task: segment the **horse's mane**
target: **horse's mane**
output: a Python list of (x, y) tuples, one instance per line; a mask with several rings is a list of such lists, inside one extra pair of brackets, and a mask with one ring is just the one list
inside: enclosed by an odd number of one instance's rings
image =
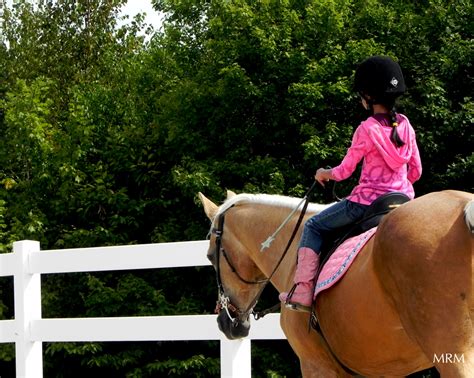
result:
[[(216, 217), (223, 213), (233, 206), (237, 206), (247, 204), (260, 204), (293, 209), (303, 200), (300, 198), (291, 197), (279, 195), (259, 194), (255, 194), (241, 193), (243, 194), (238, 194), (226, 200), (219, 208)], [(320, 212), (329, 206), (329, 204), (323, 204), (309, 203), (307, 211), (310, 212)]]

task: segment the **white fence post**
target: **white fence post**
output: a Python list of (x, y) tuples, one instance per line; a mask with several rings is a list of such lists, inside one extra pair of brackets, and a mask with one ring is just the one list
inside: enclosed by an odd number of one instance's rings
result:
[(13, 251), (17, 263), (14, 278), (15, 317), (16, 329), (15, 335), (16, 337), (16, 374), (17, 378), (41, 378), (43, 374), (42, 349), (42, 341), (31, 341), (31, 321), (41, 319), (41, 276), (39, 273), (31, 274), (29, 267), (30, 253), (40, 251), (40, 245), (38, 241), (28, 241), (13, 242)]
[(15, 343), (16, 353), (16, 378), (43, 378), (42, 342), (142, 341), (220, 340), (221, 357), (221, 377), (251, 378), (251, 340), (269, 340), (286, 339), (278, 322), (279, 314), (270, 314), (255, 325), (253, 321), (248, 338), (241, 340), (226, 340), (218, 330), (215, 321), (216, 315), (193, 315), (93, 318), (64, 318), (42, 319), (41, 306), (41, 274), (47, 274), (98, 271), (116, 271), (134, 269), (147, 269), (200, 266), (210, 266), (206, 256), (209, 241), (185, 242), (57, 250), (41, 251), (39, 241), (18, 241), (13, 244), (13, 253), (0, 254), (0, 276), (14, 276), (14, 298), (15, 320), (0, 320), (0, 343)]
[(221, 363), (221, 377), (227, 378), (228, 377), (251, 378), (251, 339), (233, 340), (222, 339), (220, 343)]

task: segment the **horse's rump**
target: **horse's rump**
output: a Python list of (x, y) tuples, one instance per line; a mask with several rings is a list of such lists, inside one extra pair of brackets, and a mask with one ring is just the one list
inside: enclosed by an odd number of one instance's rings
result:
[[(472, 236), (466, 227), (465, 212), (466, 205), (473, 196), (469, 194), (449, 191), (423, 196), (402, 206), (386, 216), (379, 226), (375, 237), (370, 240), (354, 262), (346, 277), (331, 289), (321, 294), (316, 304), (322, 329), (335, 353), (349, 367), (365, 375), (388, 373), (395, 375), (403, 375), (432, 366), (434, 357), (447, 353), (470, 354), (472, 342), (472, 263)], [(360, 361), (364, 361), (364, 369), (357, 369)], [(398, 355), (398, 361), (392, 357)]]

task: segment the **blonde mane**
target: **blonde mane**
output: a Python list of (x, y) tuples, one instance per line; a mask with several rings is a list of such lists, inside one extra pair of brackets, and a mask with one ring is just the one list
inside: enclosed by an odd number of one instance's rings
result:
[[(280, 195), (258, 194), (251, 194), (243, 193), (234, 196), (228, 199), (220, 206), (216, 216), (217, 217), (233, 206), (236, 206), (248, 204), (253, 204), (266, 205), (280, 207), (284, 207), (290, 209), (294, 209), (302, 200), (301, 198), (289, 197)], [(307, 211), (310, 212), (319, 212), (331, 205), (329, 204), (325, 204), (309, 203)]]

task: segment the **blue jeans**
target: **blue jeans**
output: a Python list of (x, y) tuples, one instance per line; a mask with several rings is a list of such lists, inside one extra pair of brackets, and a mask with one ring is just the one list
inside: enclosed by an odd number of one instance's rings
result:
[(300, 241), (299, 248), (304, 247), (310, 248), (314, 251), (319, 254), (324, 234), (328, 232), (355, 222), (361, 219), (368, 206), (343, 199), (307, 220), (305, 224), (302, 236)]

